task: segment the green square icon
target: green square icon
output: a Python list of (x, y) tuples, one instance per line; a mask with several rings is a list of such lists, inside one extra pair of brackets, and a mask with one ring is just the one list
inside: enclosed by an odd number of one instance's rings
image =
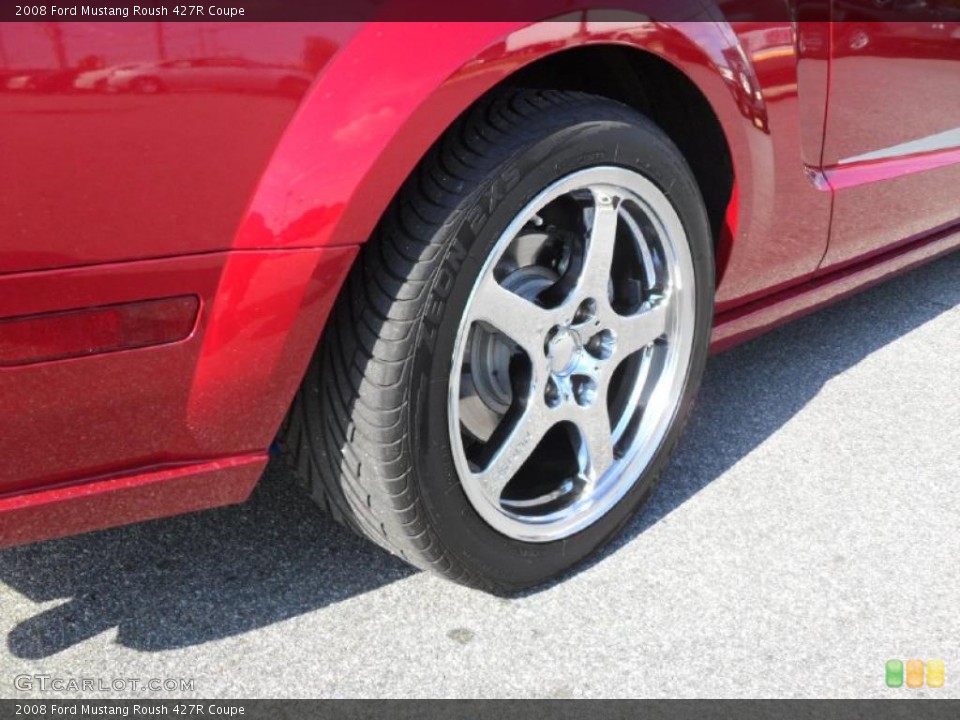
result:
[(902, 686), (904, 681), (904, 666), (902, 660), (893, 659), (886, 661), (886, 682), (887, 686), (893, 688)]

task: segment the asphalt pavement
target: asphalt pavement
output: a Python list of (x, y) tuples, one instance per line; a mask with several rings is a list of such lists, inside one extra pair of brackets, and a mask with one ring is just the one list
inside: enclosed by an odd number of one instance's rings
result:
[[(329, 521), (293, 486), (282, 467), (272, 466), (247, 504), (0, 552), (0, 697), (126, 697), (132, 693), (17, 691), (17, 675), (95, 680), (99, 683), (186, 679), (197, 697), (800, 697), (960, 697), (960, 252), (711, 359), (697, 414), (654, 500), (618, 541), (582, 570), (546, 588), (512, 599), (493, 598), (416, 571)], [(944, 659), (947, 683), (941, 689), (888, 689), (883, 682), (886, 659)], [(179, 697), (185, 694), (142, 691), (144, 697)]]

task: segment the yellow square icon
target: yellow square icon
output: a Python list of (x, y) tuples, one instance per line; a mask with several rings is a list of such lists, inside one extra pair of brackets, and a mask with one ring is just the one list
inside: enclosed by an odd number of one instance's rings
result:
[(945, 664), (943, 660), (929, 660), (926, 666), (927, 685), (932, 688), (936, 688), (943, 687), (945, 675)]

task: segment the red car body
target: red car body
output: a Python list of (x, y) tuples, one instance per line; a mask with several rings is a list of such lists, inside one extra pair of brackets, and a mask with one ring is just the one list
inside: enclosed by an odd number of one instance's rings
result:
[[(679, 70), (705, 97), (723, 131), (736, 179), (717, 243), (717, 289), (714, 349), (720, 350), (829, 301), (960, 246), (960, 26), (949, 4), (926, 6), (944, 14), (902, 23), (856, 23), (859, 3), (834, 1), (833, 17), (850, 23), (755, 21), (748, 11), (700, 22), (594, 20), (589, 11), (568, 22), (378, 23), (15, 23), (0, 27), (0, 487), (0, 546), (243, 501), (252, 490), (351, 263), (403, 181), (445, 129), (478, 97), (528, 66), (584, 46), (617, 46), (657, 58)], [(231, 61), (190, 63), (196, 75), (172, 89), (146, 69), (179, 57)], [(114, 66), (128, 79), (110, 84)]]

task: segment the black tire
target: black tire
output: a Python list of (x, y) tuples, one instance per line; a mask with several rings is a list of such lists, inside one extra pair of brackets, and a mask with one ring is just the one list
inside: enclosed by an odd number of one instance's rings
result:
[[(334, 310), (281, 435), (281, 447), (314, 498), (330, 515), (412, 564), (464, 584), (502, 593), (538, 585), (582, 561), (620, 531), (651, 493), (675, 447), (692, 406), (707, 356), (713, 305), (714, 269), (709, 225), (700, 192), (686, 161), (666, 135), (651, 121), (624, 105), (587, 94), (517, 89), (478, 103), (445, 134), (407, 181), (361, 253)], [(693, 256), (697, 288), (695, 340), (681, 402), (672, 425), (645, 472), (613, 509), (587, 528), (561, 541), (528, 544), (498, 533), (480, 518), (464, 493), (453, 462), (447, 424), (446, 392), (455, 333), (473, 283), (496, 238), (525, 203), (556, 179), (579, 169), (602, 164), (623, 166), (642, 173), (664, 191), (681, 218)]]

